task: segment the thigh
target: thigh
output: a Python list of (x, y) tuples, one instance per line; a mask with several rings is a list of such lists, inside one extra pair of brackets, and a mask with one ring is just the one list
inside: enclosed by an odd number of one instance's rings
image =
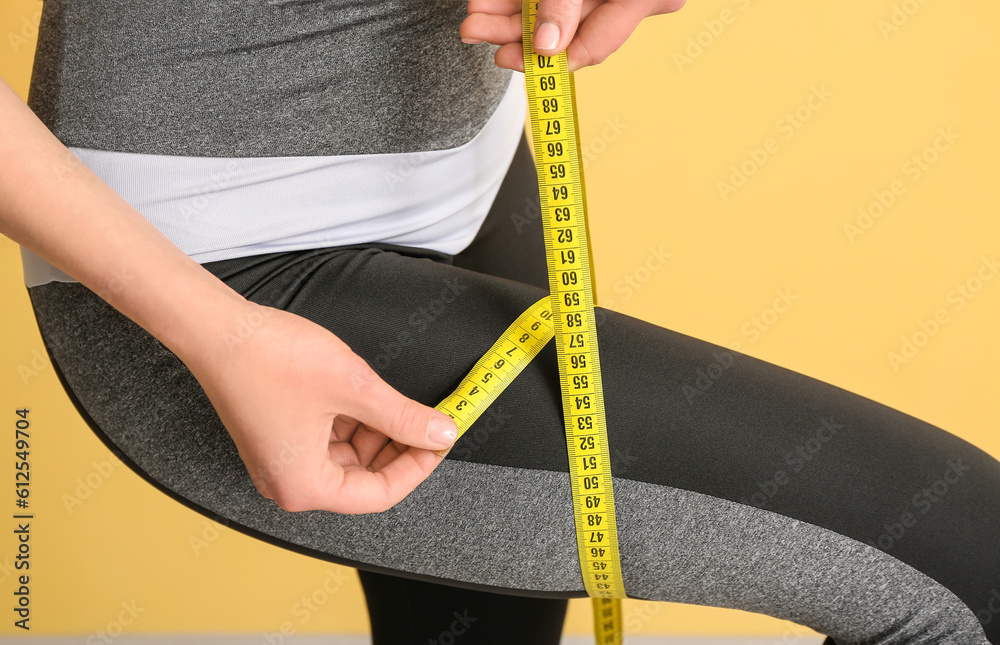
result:
[[(568, 603), (567, 599), (526, 597), (469, 589), (359, 569), (359, 575), (367, 604), (374, 645), (387, 645), (399, 643), (443, 642), (449, 633), (470, 645), (486, 645), (516, 642), (526, 645), (559, 644)], [(424, 257), (478, 272), (547, 288), (547, 269), (540, 218), (538, 187), (534, 161), (524, 134), (489, 212), (471, 244), (457, 256), (427, 253)]]
[[(623, 314), (598, 308), (598, 333), (626, 591), (633, 597), (740, 608), (793, 620), (847, 643), (1000, 643), (1000, 551), (1000, 462), (951, 434), (900, 412), (814, 379)], [(322, 512), (287, 513), (257, 493), (228, 435), (192, 375), (161, 344), (79, 284), (50, 283), (29, 290), (39, 326), (60, 377), (81, 413), (111, 449), (146, 479), (185, 504), (250, 535), (307, 554), (370, 571), (494, 592), (564, 598), (585, 596), (577, 557), (554, 345), (549, 344), (458, 443), (445, 461), (409, 496), (386, 513), (351, 516)], [(547, 291), (543, 287), (458, 266), (416, 251), (373, 247), (312, 250), (215, 263), (209, 269), (250, 299), (310, 318), (338, 335), (399, 391), (430, 406), (444, 398), (512, 320)]]
[[(633, 597), (734, 607), (794, 620), (848, 643), (999, 642), (992, 598), (1000, 587), (996, 535), (1000, 534), (1000, 464), (982, 451), (939, 428), (828, 384), (619, 313), (600, 309), (599, 339), (626, 591)], [(385, 513), (351, 516), (322, 512), (288, 513), (257, 494), (225, 430), (193, 378), (171, 353), (80, 285), (55, 283), (32, 289), (32, 298), (53, 362), (86, 419), (126, 462), (169, 494), (228, 525), (293, 550), (372, 571), (505, 593), (558, 597), (583, 597), (572, 517), (554, 345), (549, 344), (462, 438), (439, 468), (405, 500)], [(431, 406), (443, 399), (515, 316), (546, 292), (536, 287), (389, 250), (369, 248), (325, 250), (261, 257), (218, 273), (251, 298), (316, 320), (342, 338), (400, 392)]]

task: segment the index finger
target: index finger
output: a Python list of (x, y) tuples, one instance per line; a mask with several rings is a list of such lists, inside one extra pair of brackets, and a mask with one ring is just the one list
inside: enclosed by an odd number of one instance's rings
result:
[(570, 71), (603, 62), (612, 53), (618, 50), (635, 30), (638, 25), (647, 15), (638, 3), (606, 3), (599, 6), (580, 24), (575, 37), (567, 48), (567, 59)]

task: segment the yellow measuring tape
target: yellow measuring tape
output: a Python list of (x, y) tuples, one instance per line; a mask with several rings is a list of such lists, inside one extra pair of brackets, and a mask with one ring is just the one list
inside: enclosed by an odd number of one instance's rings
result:
[(556, 341), (578, 549), (585, 588), (593, 600), (595, 634), (599, 645), (620, 645), (622, 640), (621, 598), (626, 598), (620, 564), (595, 317), (593, 280), (573, 75), (568, 69), (566, 51), (552, 57), (536, 54), (531, 46), (538, 5), (537, 0), (522, 0), (522, 19), (525, 78), (536, 162), (550, 286), (550, 292), (518, 317), (437, 409), (454, 418), (461, 436), (552, 337)]

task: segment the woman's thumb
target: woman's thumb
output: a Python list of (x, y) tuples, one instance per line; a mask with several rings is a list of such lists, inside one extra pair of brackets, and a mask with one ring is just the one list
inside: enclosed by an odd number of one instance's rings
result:
[(582, 0), (539, 0), (539, 5), (532, 42), (533, 49), (538, 53), (549, 56), (556, 55), (568, 46), (574, 36), (579, 23), (582, 7)]
[(435, 450), (450, 447), (457, 438), (457, 425), (448, 415), (406, 397), (379, 377), (367, 382), (360, 397), (354, 401), (358, 409), (355, 418), (392, 439), (413, 447)]

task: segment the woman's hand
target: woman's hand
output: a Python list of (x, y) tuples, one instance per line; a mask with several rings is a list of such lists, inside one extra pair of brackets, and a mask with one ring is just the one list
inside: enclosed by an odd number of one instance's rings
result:
[(442, 460), (432, 450), (446, 448), (454, 442), (454, 434), (433, 441), (428, 435), (431, 420), (443, 421), (444, 429), (458, 430), (448, 416), (406, 398), (383, 381), (336, 336), (320, 326), (294, 314), (249, 302), (178, 248), (70, 152), (0, 78), (0, 232), (73, 277), (154, 336), (186, 364), (204, 388), (235, 443), (258, 489), (287, 510), (323, 509), (345, 513), (377, 512), (389, 508), (411, 492)]
[[(555, 55), (566, 49), (569, 72), (603, 62), (611, 53), (617, 50), (632, 33), (640, 21), (649, 16), (674, 12), (683, 7), (686, 0), (540, 0), (533, 42), (534, 51), (546, 55)], [(523, 61), (521, 0), (469, 0), (468, 15), (459, 30), (463, 41), (472, 44), (484, 42), (500, 45), (494, 56), (497, 66), (524, 72)]]
[(332, 332), (296, 314), (247, 302), (248, 309), (232, 319), (234, 327), (212, 356), (186, 361), (201, 384), (229, 432), (258, 490), (287, 511), (325, 510), (343, 513), (382, 512), (400, 501), (432, 472), (442, 459), (432, 451), (452, 446), (457, 428), (449, 416), (407, 398), (382, 380), (371, 367)]

